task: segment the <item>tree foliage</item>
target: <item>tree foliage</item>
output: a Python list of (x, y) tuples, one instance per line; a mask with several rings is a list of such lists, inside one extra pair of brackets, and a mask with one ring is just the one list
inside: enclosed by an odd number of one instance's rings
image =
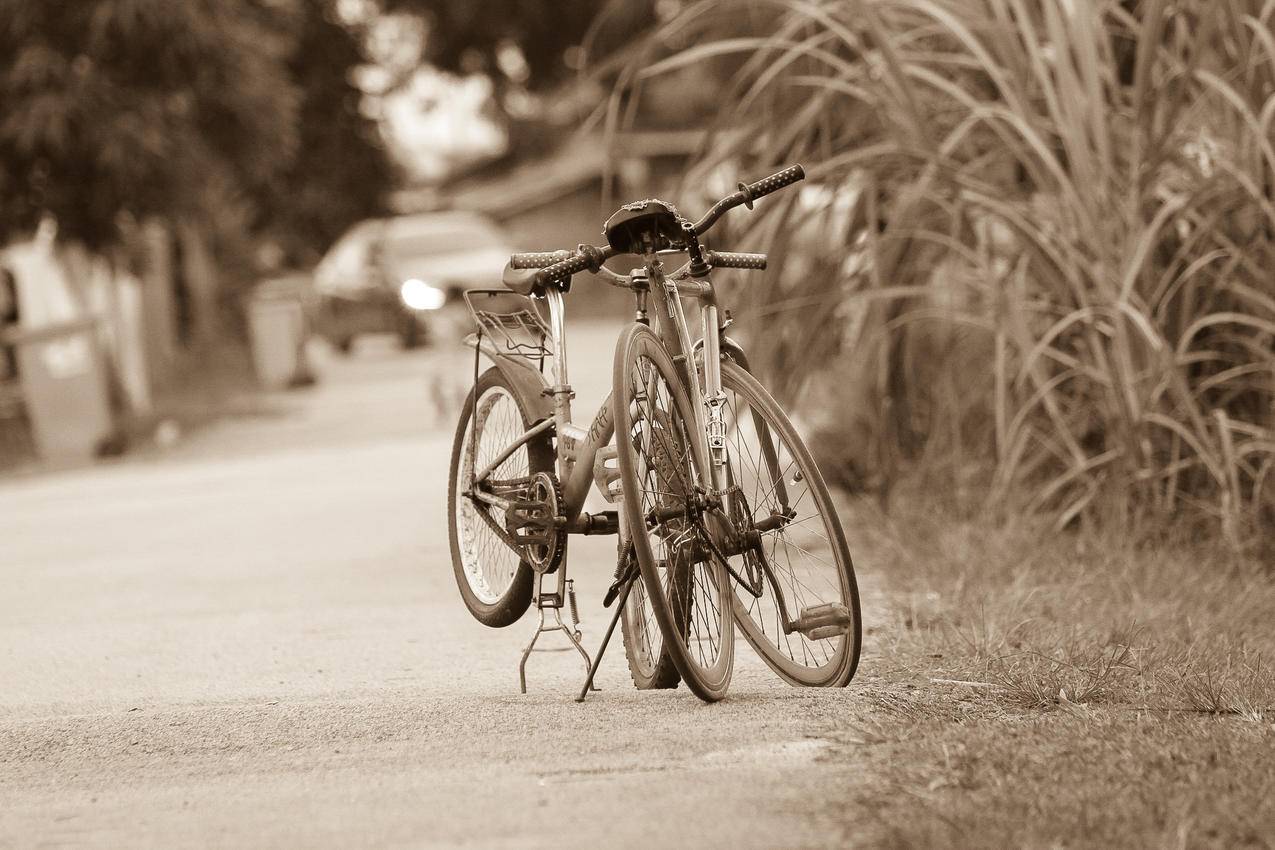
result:
[(375, 122), (361, 110), (362, 91), (351, 80), (352, 71), (366, 62), (360, 33), (337, 19), (333, 2), (306, 2), (290, 17), (287, 30), (295, 35), (286, 64), (288, 77), (299, 93), (296, 152), (286, 167), (279, 171), (260, 195), (260, 227), (282, 242), (292, 256), (304, 257), (326, 249), (352, 222), (383, 213), (386, 195), (397, 179), (396, 171), (388, 156)]
[(32, 3), (25, 0), (0, 0), (0, 238), (30, 228), (45, 211), (56, 216), (62, 233), (96, 247), (113, 243), (128, 217), (213, 215), (229, 192), (253, 207), (245, 223), (288, 232), (303, 241), (322, 244), (349, 222), (377, 210), (392, 175), (372, 127), (358, 112), (358, 95), (347, 76), (363, 59), (353, 35), (336, 23), (329, 2), (282, 3), (259, 0), (80, 0), (74, 3)]
[(244, 186), (263, 185), (294, 151), (297, 93), (280, 72), (285, 42), (267, 26), (263, 12), (244, 0), (198, 0), (177, 4), (154, 0), (108, 0), (63, 4), (0, 0), (0, 195), (5, 199), (0, 226), (7, 231), (29, 227), (44, 210), (55, 214), (64, 233), (96, 246), (116, 238), (121, 212), (141, 216), (173, 213), (195, 202), (200, 185), (216, 175), (228, 175)]
[(501, 52), (515, 46), (526, 64), (524, 78), (512, 81), (534, 92), (550, 88), (572, 73), (574, 63), (568, 61), (568, 50), (588, 44), (594, 54), (619, 48), (655, 22), (654, 0), (490, 0), (480, 3), (463, 0), (381, 0), (386, 11), (411, 13), (423, 17), (428, 27), (424, 59), (447, 72), (487, 74), (499, 85), (509, 82), (507, 73), (501, 70)]

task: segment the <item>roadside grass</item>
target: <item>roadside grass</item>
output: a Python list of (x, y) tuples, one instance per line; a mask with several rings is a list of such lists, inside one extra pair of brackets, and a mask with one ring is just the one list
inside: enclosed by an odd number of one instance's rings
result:
[(768, 247), (767, 279), (741, 289), (740, 324), (754, 366), (777, 381), (781, 400), (824, 417), (847, 482), (885, 489), (915, 464), (973, 457), (994, 465), (990, 494), (1009, 512), (1050, 516), (1059, 529), (1141, 515), (1200, 524), (1238, 551), (1271, 535), (1275, 516), (1275, 370), (1272, 366), (1275, 308), (1268, 272), (1275, 252), (1271, 127), (1275, 109), (1275, 3), (1041, 0), (706, 0), (686, 4), (646, 38), (618, 83), (606, 111), (617, 129), (637, 114), (644, 84), (663, 75), (703, 74), (720, 81), (716, 125), (686, 184), (722, 183), (803, 161), (810, 181), (800, 190), (765, 200), (728, 243)]
[(1269, 847), (1275, 831), (1275, 776), (1269, 768), (1275, 737), (1270, 727), (1229, 717), (1092, 711), (972, 716), (957, 725), (950, 721), (913, 717), (892, 723), (869, 748), (879, 781), (857, 795), (855, 810), (871, 813), (870, 820), (849, 826), (842, 838), (887, 847)]
[(851, 509), (861, 550), (874, 556), (869, 568), (883, 579), (887, 622), (867, 624), (871, 671), (890, 686), (864, 694), (875, 705), (872, 722), (844, 730), (847, 759), (861, 760), (877, 779), (857, 793), (855, 810), (873, 812), (872, 823), (850, 825), (844, 838), (884, 846), (1273, 847), (1275, 838), (1275, 571), (1269, 563), (1228, 553), (1224, 546), (1185, 542), (1141, 545), (1106, 535), (1058, 536), (1030, 523), (1002, 525), (899, 499), (888, 516), (867, 500)]

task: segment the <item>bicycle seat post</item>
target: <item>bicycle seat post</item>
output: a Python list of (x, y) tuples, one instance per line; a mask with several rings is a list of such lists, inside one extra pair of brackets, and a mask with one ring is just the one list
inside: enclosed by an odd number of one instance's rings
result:
[(550, 313), (549, 327), (553, 343), (554, 360), (552, 385), (543, 389), (542, 393), (552, 398), (558, 458), (560, 462), (560, 471), (564, 478), (571, 472), (575, 462), (574, 447), (584, 441), (586, 433), (572, 423), (571, 401), (576, 396), (569, 382), (565, 321), (565, 301), (562, 291), (556, 287), (547, 287), (544, 294)]
[(554, 359), (554, 384), (546, 391), (555, 396), (555, 401), (564, 396), (566, 397), (566, 420), (569, 421), (569, 404), (571, 393), (568, 379), (565, 322), (565, 302), (562, 292), (555, 287), (547, 288), (544, 296), (549, 308), (550, 318), (550, 331), (553, 343)]

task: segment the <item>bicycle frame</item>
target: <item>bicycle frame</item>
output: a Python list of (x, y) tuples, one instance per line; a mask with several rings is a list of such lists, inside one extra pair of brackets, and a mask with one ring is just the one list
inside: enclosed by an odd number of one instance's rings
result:
[[(725, 427), (720, 412), (725, 400), (721, 380), (721, 341), (716, 293), (710, 277), (682, 281), (665, 275), (658, 257), (647, 257), (644, 268), (658, 321), (658, 332), (675, 365), (679, 367), (696, 417), (695, 444), (701, 471), (707, 472), (709, 478), (703, 483), (719, 495), (725, 492)], [(682, 294), (694, 298), (701, 303), (701, 339), (703, 351), (703, 384), (699, 379), (695, 365), (695, 351), (681, 299)]]
[(569, 382), (565, 325), (565, 299), (560, 291), (554, 289), (545, 293), (550, 315), (550, 329), (554, 347), (553, 383), (544, 391), (553, 398), (553, 406), (559, 475), (562, 484), (568, 531), (572, 533), (588, 533), (593, 530), (592, 518), (580, 521), (590, 485), (594, 480), (594, 466), (598, 453), (609, 444), (614, 434), (614, 424), (610, 393), (603, 400), (586, 432), (572, 421), (571, 403), (574, 393)]
[[(638, 299), (637, 320), (647, 322), (645, 305), (648, 294), (655, 309), (659, 336), (682, 373), (696, 417), (695, 449), (701, 470), (708, 470), (708, 480), (702, 482), (720, 495), (726, 490), (724, 429), (720, 408), (725, 399), (721, 386), (720, 356), (721, 344), (716, 293), (709, 277), (691, 281), (675, 280), (664, 275), (661, 260), (650, 254), (639, 269), (633, 270), (622, 285), (632, 290)], [(573, 421), (571, 404), (574, 394), (569, 381), (564, 295), (557, 289), (549, 289), (545, 296), (549, 314), (549, 329), (554, 351), (552, 383), (543, 386), (542, 393), (552, 399), (552, 417), (535, 423), (473, 477), (476, 484), (486, 479), (501, 463), (528, 442), (552, 428), (556, 438), (556, 455), (568, 533), (613, 533), (615, 529), (606, 517), (582, 513), (590, 484), (594, 482), (596, 459), (614, 437), (614, 422), (610, 394), (602, 401), (587, 431)], [(694, 367), (694, 349), (680, 296), (684, 294), (697, 298), (702, 304), (701, 338), (704, 351), (704, 382), (702, 388)], [(479, 493), (476, 498), (500, 508), (507, 507), (506, 500), (492, 494)], [(504, 358), (498, 350), (483, 348), (488, 357)]]
[[(487, 479), (503, 462), (531, 440), (547, 432), (555, 434), (557, 467), (562, 490), (568, 533), (615, 533), (614, 521), (602, 515), (596, 517), (582, 514), (590, 483), (594, 481), (593, 466), (599, 452), (609, 444), (615, 431), (609, 394), (604, 398), (587, 432), (572, 421), (571, 399), (575, 396), (569, 382), (565, 325), (565, 305), (562, 293), (555, 289), (545, 293), (550, 315), (549, 331), (554, 353), (551, 384), (541, 373), (490, 346), (478, 345), (479, 350), (495, 362), (524, 375), (534, 376), (541, 395), (551, 399), (547, 416), (536, 422), (483, 468), (475, 471), (473, 480), (476, 485)], [(476, 499), (505, 510), (510, 503), (501, 497), (475, 489)]]

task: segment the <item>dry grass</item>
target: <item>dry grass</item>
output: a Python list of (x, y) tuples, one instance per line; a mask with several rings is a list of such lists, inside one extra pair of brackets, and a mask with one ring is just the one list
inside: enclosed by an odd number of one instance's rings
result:
[(1159, 710), (1206, 711), (1275, 719), (1275, 585), (1270, 567), (1213, 545), (1137, 545), (1103, 534), (1054, 537), (1029, 521), (996, 528), (984, 519), (953, 517), (932, 506), (924, 512), (903, 510), (903, 515), (880, 519), (886, 535), (909, 544), (866, 544), (892, 554), (881, 567), (891, 580), (896, 621), (887, 632), (890, 650), (901, 657), (924, 658), (933, 678), (985, 682), (984, 694), (1007, 706), (1044, 709), (1064, 705), (1130, 705)]
[(875, 846), (1270, 847), (1275, 836), (1275, 635), (1275, 589), (1270, 566), (1210, 548), (1182, 545), (1148, 547), (1102, 536), (1044, 536), (1025, 523), (988, 531), (989, 522), (951, 515), (912, 494), (886, 518), (866, 499), (849, 510), (860, 551), (878, 553), (868, 568), (886, 575), (888, 620), (869, 626), (865, 674), (887, 687), (864, 693), (876, 706), (871, 725), (845, 729), (842, 754), (878, 780), (857, 796), (855, 810), (875, 812), (873, 822), (848, 825), (845, 838)]
[[(946, 723), (923, 719), (908, 721), (868, 747), (867, 754), (883, 769), (883, 787), (857, 797), (858, 808), (872, 813), (871, 820), (847, 826), (844, 839), (878, 847), (1093, 847), (1097, 848), (1270, 847), (1275, 830), (1275, 779), (1269, 769), (1269, 757), (1275, 753), (1275, 732), (1269, 727), (1234, 720), (1128, 712), (971, 719), (957, 729)], [(852, 756), (864, 757), (861, 747)]]
[(812, 418), (824, 407), (845, 480), (886, 488), (911, 464), (948, 474), (979, 461), (992, 469), (985, 491), (1006, 512), (1046, 515), (1058, 529), (1077, 522), (1159, 529), (1169, 518), (1218, 536), (1235, 551), (1254, 544), (1275, 520), (1275, 303), (1268, 270), (1275, 264), (1275, 4), (1254, 0), (1119, 3), (1114, 0), (704, 0), (688, 4), (652, 37), (616, 93), (615, 121), (646, 78), (693, 68), (727, 74), (718, 137), (687, 184), (695, 187), (727, 172), (755, 176), (782, 162), (802, 161), (810, 174), (809, 192), (766, 201), (730, 247), (772, 250), (768, 286), (753, 287), (754, 357)]

